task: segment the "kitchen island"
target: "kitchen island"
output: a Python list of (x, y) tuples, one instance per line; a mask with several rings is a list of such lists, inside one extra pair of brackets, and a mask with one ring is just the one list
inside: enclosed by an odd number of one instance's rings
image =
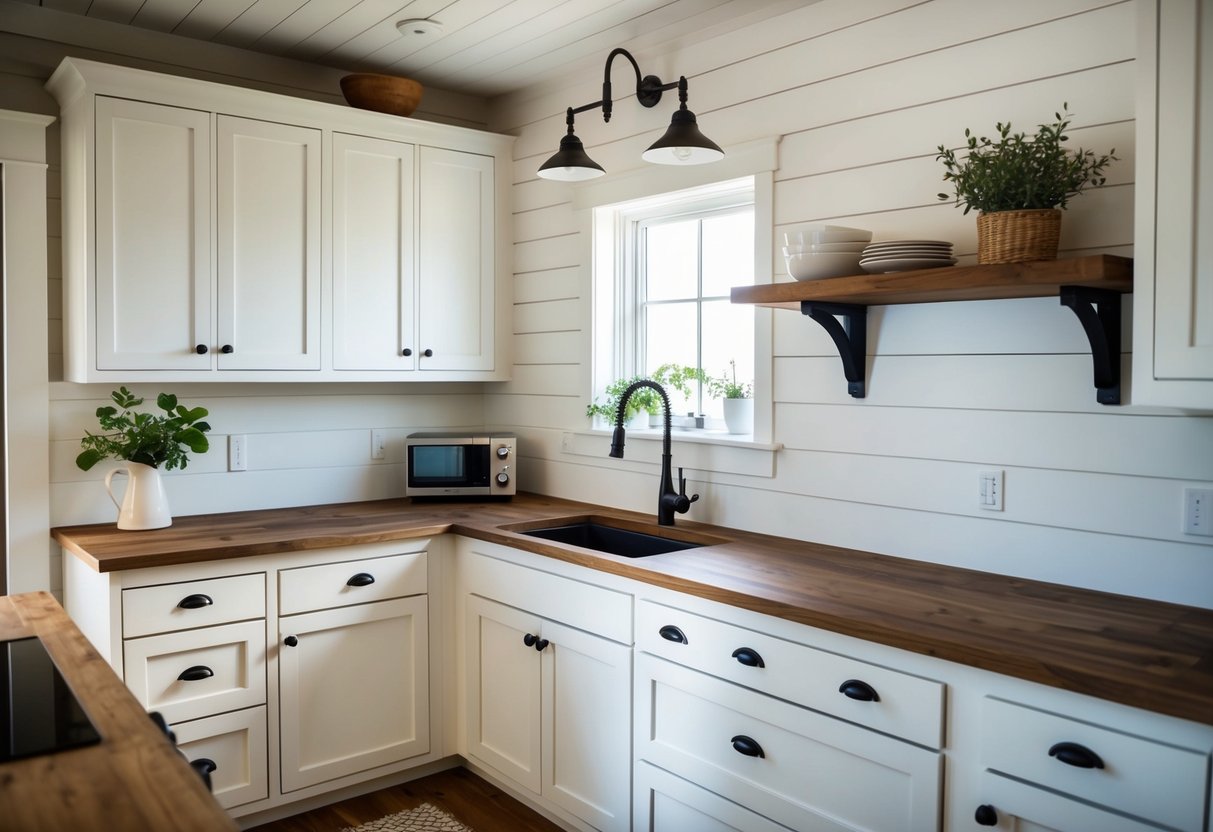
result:
[[(659, 530), (651, 515), (524, 493), (508, 502), (416, 502), (404, 499), (180, 517), (170, 529), (125, 533), (109, 523), (59, 528), (52, 533), (64, 549), (98, 572), (206, 562), (378, 542), (425, 538), (448, 533), (495, 543), (825, 630), (1179, 718), (1213, 724), (1213, 611), (1027, 580), (684, 521)], [(519, 534), (520, 529), (584, 517), (601, 517), (620, 525), (709, 544), (698, 548), (633, 559), (567, 546)]]

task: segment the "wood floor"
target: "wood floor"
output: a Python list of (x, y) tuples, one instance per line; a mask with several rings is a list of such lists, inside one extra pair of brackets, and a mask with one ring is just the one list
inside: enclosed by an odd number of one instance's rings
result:
[(251, 828), (248, 832), (333, 832), (372, 821), (391, 814), (413, 808), (427, 802), (447, 812), (476, 832), (563, 832), (559, 827), (481, 778), (463, 768), (455, 768), (410, 782), (347, 800), (267, 824)]

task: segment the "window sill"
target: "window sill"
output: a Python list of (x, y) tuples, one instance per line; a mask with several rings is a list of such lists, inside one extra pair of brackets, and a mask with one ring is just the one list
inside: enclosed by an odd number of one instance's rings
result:
[[(755, 442), (750, 436), (700, 429), (674, 429), (671, 435), (675, 466), (707, 472), (715, 472), (772, 478), (775, 474), (775, 455), (784, 446), (777, 444)], [(566, 454), (607, 459), (612, 432), (607, 430), (566, 431), (562, 436), (561, 451)], [(630, 451), (625, 458), (641, 463), (660, 464), (662, 430), (653, 428), (627, 430), (626, 441)]]

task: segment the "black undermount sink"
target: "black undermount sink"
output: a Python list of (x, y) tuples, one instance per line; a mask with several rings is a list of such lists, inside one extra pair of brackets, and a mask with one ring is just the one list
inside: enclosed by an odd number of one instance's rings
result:
[(608, 525), (588, 520), (553, 527), (518, 530), (518, 533), (625, 557), (636, 558), (696, 548), (706, 544), (663, 537)]

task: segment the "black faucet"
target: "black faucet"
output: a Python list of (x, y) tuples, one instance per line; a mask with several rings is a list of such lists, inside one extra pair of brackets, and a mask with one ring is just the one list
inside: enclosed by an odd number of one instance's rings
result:
[(686, 493), (686, 482), (682, 468), (679, 468), (679, 491), (675, 491), (672, 483), (671, 414), (669, 399), (662, 385), (647, 379), (641, 379), (628, 386), (620, 398), (616, 418), (609, 456), (613, 458), (624, 458), (625, 429), (623, 425), (628, 401), (635, 391), (642, 387), (649, 387), (660, 395), (664, 410), (664, 425), (658, 509), (658, 525), (673, 526), (675, 513), (686, 513), (692, 503), (699, 499), (698, 494), (688, 497)]

